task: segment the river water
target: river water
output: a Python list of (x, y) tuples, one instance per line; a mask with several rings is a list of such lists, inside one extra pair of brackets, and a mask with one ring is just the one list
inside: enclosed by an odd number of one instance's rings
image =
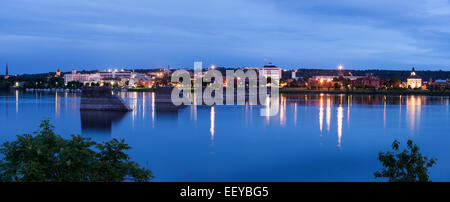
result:
[(129, 152), (132, 159), (151, 169), (156, 177), (154, 181), (376, 181), (372, 173), (381, 168), (381, 164), (377, 159), (378, 152), (388, 150), (393, 140), (397, 139), (404, 143), (409, 139), (417, 143), (424, 155), (437, 158), (437, 163), (431, 170), (431, 180), (436, 181), (450, 181), (450, 130), (449, 97), (413, 96), (355, 95), (301, 94), (280, 94), (279, 113), (275, 116), (261, 116), (263, 106), (247, 105), (239, 106), (235, 105), (197, 106), (193, 105), (172, 113), (157, 112), (155, 104), (154, 93), (150, 92), (139, 92), (117, 93), (133, 108), (132, 112), (122, 114), (99, 112), (79, 112), (80, 96), (76, 93), (26, 92), (13, 91), (8, 93), (0, 93), (0, 141), (13, 140), (17, 134), (31, 133), (36, 130), (41, 120), (49, 118), (56, 127), (56, 132), (66, 138), (75, 133), (99, 141), (105, 141), (115, 138), (124, 138), (132, 148)]

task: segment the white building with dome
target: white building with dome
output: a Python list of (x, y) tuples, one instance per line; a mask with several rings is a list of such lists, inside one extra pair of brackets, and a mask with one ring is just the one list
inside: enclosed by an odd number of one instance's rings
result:
[(411, 73), (411, 74), (407, 79), (407, 85), (408, 87), (413, 89), (416, 88), (421, 88), (422, 86), (422, 78), (419, 77), (416, 73), (414, 68), (413, 66)]

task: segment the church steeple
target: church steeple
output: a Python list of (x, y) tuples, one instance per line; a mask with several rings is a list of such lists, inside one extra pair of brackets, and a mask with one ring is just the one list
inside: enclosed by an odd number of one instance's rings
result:
[(61, 72), (59, 68), (58, 68), (56, 72), (55, 77), (60, 77), (61, 76)]
[(416, 76), (415, 69), (413, 66), (411, 73), (411, 76)]
[(7, 79), (9, 78), (8, 68), (8, 64), (6, 64), (6, 69), (4, 78)]

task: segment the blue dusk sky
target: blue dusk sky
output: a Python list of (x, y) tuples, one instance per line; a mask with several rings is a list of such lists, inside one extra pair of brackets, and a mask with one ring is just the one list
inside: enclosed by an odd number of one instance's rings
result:
[(445, 0), (253, 0), (62, 0), (0, 0), (0, 74), (4, 74), (4, 67), (7, 62), (11, 73), (34, 73), (54, 71), (59, 67), (63, 72), (75, 69), (140, 68), (175, 67), (193, 67), (193, 61), (202, 60), (205, 67), (212, 64), (228, 67), (261, 66), (267, 61), (284, 68), (325, 68), (332, 69), (342, 63), (346, 69), (388, 69), (409, 70), (413, 65), (419, 70), (450, 70), (450, 1)]

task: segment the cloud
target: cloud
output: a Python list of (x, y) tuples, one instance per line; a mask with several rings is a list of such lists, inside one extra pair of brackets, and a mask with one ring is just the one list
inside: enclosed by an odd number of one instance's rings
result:
[(200, 58), (205, 64), (212, 63), (221, 66), (261, 66), (266, 59), (284, 67), (334, 68), (338, 64), (342, 63), (351, 68), (369, 68), (408, 69), (413, 65), (433, 69), (448, 69), (449, 65), (450, 40), (448, 24), (450, 17), (450, 3), (444, 0), (376, 1), (366, 0), (314, 1), (234, 0), (224, 1), (190, 0), (147, 1), (135, 0), (62, 1), (52, 0), (4, 0), (0, 9), (0, 46), (5, 48), (0, 49), (0, 63), (10, 63), (12, 71), (23, 72), (33, 72), (52, 71), (58, 67), (67, 71), (73, 68), (93, 68), (113, 66), (131, 67), (192, 66), (191, 62)]

